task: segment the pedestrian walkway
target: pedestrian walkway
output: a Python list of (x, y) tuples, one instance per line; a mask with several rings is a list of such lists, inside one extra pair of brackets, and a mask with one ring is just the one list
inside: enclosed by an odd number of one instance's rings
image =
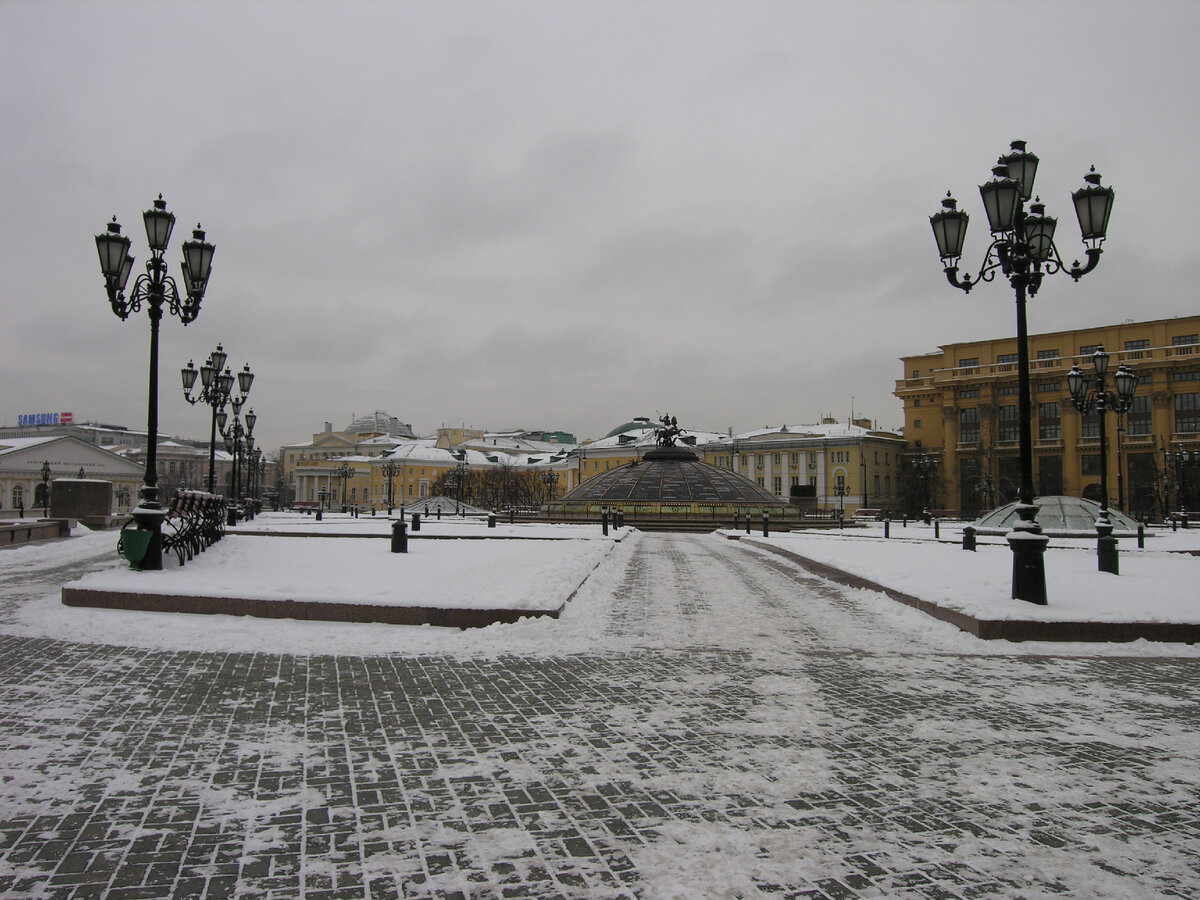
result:
[[(1200, 897), (1200, 743), (1195, 738), (1200, 660), (1147, 657), (1038, 656), (975, 645), (944, 625), (887, 617), (855, 592), (815, 578), (787, 561), (708, 536), (640, 535), (618, 548), (623, 569), (616, 591), (574, 602), (603, 604), (605, 626), (587, 651), (462, 655), (317, 655), (169, 650), (32, 637), (0, 624), (0, 896), (145, 898), (726, 897)], [(49, 570), (41, 587), (0, 577), (0, 623), (14, 621), (12, 609), (70, 576)], [(535, 624), (551, 636), (572, 614)]]

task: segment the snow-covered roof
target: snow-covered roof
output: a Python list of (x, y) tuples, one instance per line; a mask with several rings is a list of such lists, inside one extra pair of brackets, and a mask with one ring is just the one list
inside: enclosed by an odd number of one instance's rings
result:
[(7, 438), (0, 440), (0, 454), (3, 454), (29, 448), (54, 441), (63, 439), (64, 435), (49, 435), (49, 436), (18, 438)]
[(710, 439), (700, 441), (704, 443), (728, 444), (732, 441), (761, 441), (774, 438), (799, 440), (804, 439), (857, 439), (873, 435), (880, 435), (879, 431), (844, 422), (804, 424), (773, 426), (738, 433), (731, 436), (727, 434), (717, 434)]

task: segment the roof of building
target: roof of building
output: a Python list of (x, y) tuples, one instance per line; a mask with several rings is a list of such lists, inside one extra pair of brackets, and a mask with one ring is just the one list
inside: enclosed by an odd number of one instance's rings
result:
[(376, 410), (371, 413), (355, 418), (344, 431), (348, 433), (366, 434), (377, 433), (395, 437), (415, 438), (416, 436), (410, 425), (403, 422), (385, 411)]

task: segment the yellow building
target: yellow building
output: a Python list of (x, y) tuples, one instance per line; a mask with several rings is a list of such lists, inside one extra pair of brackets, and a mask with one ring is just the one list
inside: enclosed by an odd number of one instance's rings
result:
[(897, 511), (900, 485), (899, 474), (906, 443), (901, 436), (872, 428), (869, 419), (841, 424), (827, 417), (822, 423), (810, 425), (787, 425), (719, 437), (700, 446), (706, 463), (734, 470), (780, 497), (811, 512), (830, 514), (840, 511), (849, 518), (859, 509)]
[[(861, 508), (889, 510), (897, 507), (899, 483), (897, 474), (906, 445), (902, 436), (872, 429), (869, 420), (841, 424), (829, 419), (819, 424), (775, 427), (735, 434), (684, 431), (679, 443), (693, 448), (705, 463), (737, 472), (780, 498), (785, 503), (794, 503), (809, 512), (832, 513), (841, 508), (848, 517)], [(612, 430), (605, 438), (580, 446), (575, 455), (581, 483), (608, 471), (638, 460), (657, 445), (657, 425), (647, 417), (639, 417)]]
[[(1179, 450), (1200, 450), (1200, 315), (1033, 335), (1029, 337), (1034, 485), (1038, 495), (1065, 494), (1099, 500), (1099, 416), (1084, 417), (1072, 407), (1066, 375), (1075, 363), (1092, 377), (1092, 354), (1099, 345), (1111, 354), (1110, 373), (1127, 364), (1139, 379), (1131, 410), (1122, 416), (1107, 415), (1109, 502), (1135, 516), (1157, 519), (1180, 504), (1179, 495), (1188, 478), (1188, 467), (1179, 468), (1174, 454)], [(942, 345), (938, 352), (902, 358), (903, 374), (894, 393), (904, 403), (905, 433), (911, 450), (928, 452), (940, 462), (932, 484), (931, 506), (959, 510), (967, 517), (1014, 499), (1019, 482), (1019, 435), (1016, 338), (1008, 338)], [(1196, 508), (1194, 477), (1187, 486), (1189, 506)]]

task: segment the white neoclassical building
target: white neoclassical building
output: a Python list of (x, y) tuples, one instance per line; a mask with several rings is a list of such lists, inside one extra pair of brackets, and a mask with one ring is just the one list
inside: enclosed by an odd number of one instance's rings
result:
[[(144, 469), (134, 461), (74, 437), (62, 434), (40, 437), (16, 438), (0, 438), (0, 516), (14, 519), (22, 508), (31, 516), (39, 515), (44, 503), (43, 484), (51, 485), (55, 479), (85, 478), (112, 482), (112, 514), (127, 513), (137, 502), (138, 490), (144, 477)], [(47, 479), (43, 480), (43, 467), (47, 467)]]

